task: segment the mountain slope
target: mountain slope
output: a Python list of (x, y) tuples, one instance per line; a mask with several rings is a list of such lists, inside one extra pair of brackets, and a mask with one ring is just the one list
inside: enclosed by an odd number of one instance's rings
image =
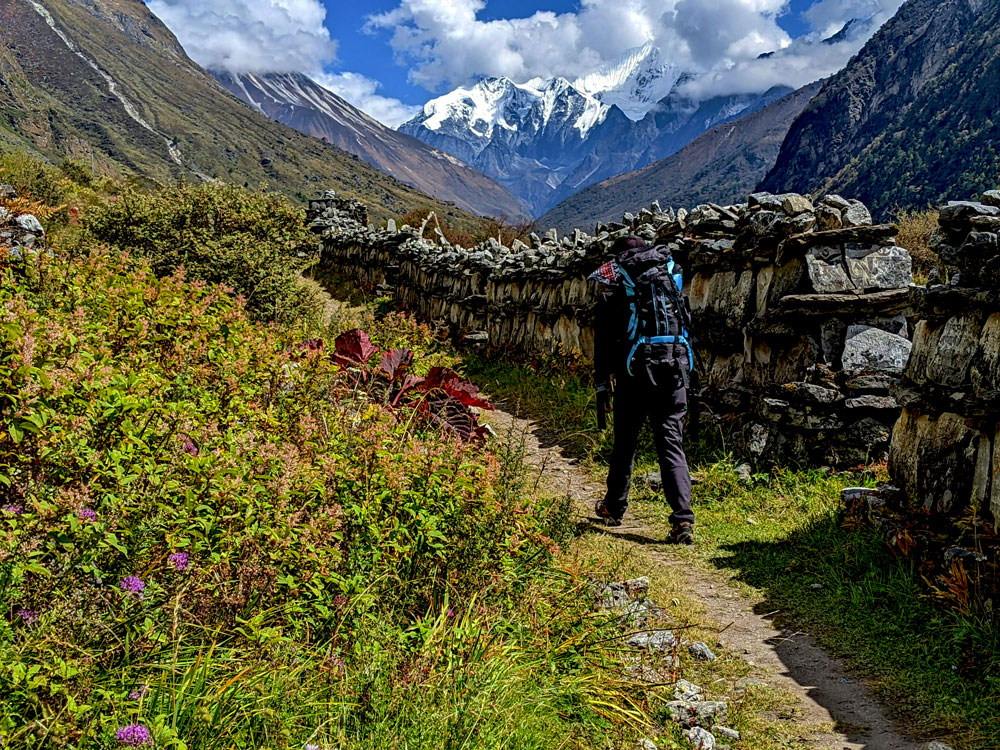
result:
[(518, 220), (526, 218), (530, 210), (526, 204), (509, 193), (496, 182), (452, 156), (431, 147), (416, 138), (390, 129), (352, 106), (344, 100), (303, 74), (240, 74), (212, 71), (217, 80), (233, 94), (271, 118), (308, 135), (321, 139), (361, 158), (370, 164), (425, 193), (454, 203), (465, 210), (482, 215), (505, 216)]
[(688, 207), (707, 202), (730, 204), (745, 198), (770, 167), (792, 123), (820, 88), (821, 84), (817, 82), (788, 95), (764, 108), (736, 120), (719, 125), (700, 136), (678, 152), (637, 171), (618, 176), (591, 186), (565, 200), (537, 221), (541, 227), (556, 227), (565, 232), (578, 228), (590, 232), (595, 221), (616, 221), (627, 211), (633, 211), (658, 199), (664, 206)]
[(113, 174), (136, 174), (161, 183), (176, 179), (215, 179), (254, 186), (265, 182), (292, 197), (303, 198), (327, 188), (367, 201), (380, 219), (419, 208), (431, 208), (451, 215), (452, 221), (472, 223), (474, 219), (455, 208), (433, 200), (335, 148), (272, 121), (229, 95), (212, 77), (187, 57), (174, 35), (138, 0), (0, 0), (0, 146), (27, 149), (55, 161), (70, 155), (92, 161), (98, 170)]
[(792, 127), (774, 166), (760, 187), (769, 191), (838, 192), (864, 200), (881, 219), (897, 208), (921, 207), (959, 195), (973, 195), (1000, 183), (1000, 119), (995, 115), (1000, 108), (1000, 3), (990, 0), (908, 0), (843, 71), (832, 78)]
[(665, 206), (692, 207), (701, 203), (732, 204), (744, 199), (771, 166), (792, 123), (821, 88), (819, 82), (806, 86), (762, 109), (733, 121), (718, 125), (694, 140), (675, 154), (637, 171), (617, 176), (591, 186), (568, 198), (539, 219), (538, 224), (543, 227), (557, 227), (564, 233), (578, 228), (590, 232), (595, 221), (617, 221), (625, 211), (634, 211), (657, 200)]

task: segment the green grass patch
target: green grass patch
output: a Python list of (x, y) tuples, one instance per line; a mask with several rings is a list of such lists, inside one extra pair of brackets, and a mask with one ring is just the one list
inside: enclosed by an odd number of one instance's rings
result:
[[(934, 600), (922, 583), (917, 563), (895, 555), (874, 529), (845, 526), (839, 491), (847, 486), (872, 485), (880, 478), (878, 471), (857, 475), (795, 470), (754, 475), (748, 485), (738, 478), (733, 457), (727, 452), (723, 434), (691, 438), (688, 451), (697, 483), (694, 491), (699, 543), (690, 554), (691, 562), (725, 570), (767, 612), (776, 612), (780, 624), (804, 629), (872, 681), (877, 692), (909, 729), (921, 735), (943, 737), (962, 750), (1000, 747), (1000, 634), (996, 624), (963, 615)], [(602, 473), (610, 436), (597, 433), (588, 381), (583, 370), (567, 376), (527, 365), (489, 364), (473, 357), (468, 370), (492, 393), (508, 394), (525, 413), (542, 421), (562, 443), (589, 461), (593, 471)], [(646, 472), (657, 468), (649, 436), (641, 444), (636, 467), (633, 510), (666, 533), (669, 507), (640, 480)]]

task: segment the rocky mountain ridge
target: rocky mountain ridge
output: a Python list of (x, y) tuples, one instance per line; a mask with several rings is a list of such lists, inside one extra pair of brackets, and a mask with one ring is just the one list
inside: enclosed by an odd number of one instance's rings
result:
[(909, 0), (842, 71), (831, 78), (789, 131), (774, 167), (761, 184), (761, 189), (818, 193), (829, 190), (858, 195), (883, 219), (899, 208), (922, 208), (943, 201), (946, 196), (973, 195), (992, 187), (1000, 170), (1000, 124), (995, 115), (1000, 106), (1000, 4), (981, 0)]
[(209, 74), (188, 58), (172, 33), (138, 0), (0, 0), (0, 145), (58, 161), (70, 155), (93, 164), (96, 171), (117, 176), (131, 175), (161, 183), (180, 179), (221, 181), (255, 186), (265, 183), (295, 199), (314, 194), (317, 184), (334, 185), (344, 193), (367, 200), (376, 214), (386, 217), (420, 209), (440, 210), (453, 223), (472, 225), (476, 221), (460, 209), (434, 200), (342, 151), (272, 121), (231, 96)]
[(301, 132), (313, 136), (355, 155), (377, 168), (429, 195), (450, 202), (467, 211), (486, 216), (503, 216), (515, 221), (526, 219), (530, 210), (524, 202), (514, 197), (493, 180), (454, 157), (415, 138), (388, 128), (302, 73), (272, 73), (264, 74), (211, 71), (217, 80), (231, 93), (270, 118)]
[(640, 170), (623, 174), (590, 186), (563, 201), (540, 218), (538, 224), (544, 227), (553, 226), (564, 232), (575, 228), (588, 229), (595, 220), (609, 222), (636, 205), (647, 205), (655, 200), (667, 205), (693, 205), (710, 202), (724, 205), (735, 202), (755, 186), (773, 164), (791, 124), (820, 89), (821, 83), (817, 82), (784, 97), (762, 109), (740, 118), (714, 127), (671, 156), (653, 163)]

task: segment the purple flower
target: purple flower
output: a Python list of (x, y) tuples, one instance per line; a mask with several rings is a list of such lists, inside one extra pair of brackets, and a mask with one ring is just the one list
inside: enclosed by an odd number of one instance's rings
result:
[(14, 504), (8, 504), (10, 505), (3, 506), (1, 510), (6, 513), (20, 516), (24, 514), (24, 509), (22, 505)]
[(143, 597), (142, 593), (145, 587), (144, 581), (135, 576), (127, 576), (119, 583), (122, 590), (129, 593), (138, 595), (139, 599)]
[(137, 746), (152, 744), (152, 737), (148, 728), (140, 724), (132, 724), (123, 727), (118, 730), (115, 735), (118, 742), (127, 746)]
[(446, 614), (448, 618), (453, 618), (456, 614), (453, 608), (449, 607)]
[(182, 450), (186, 453), (192, 456), (199, 456), (199, 450), (193, 441), (186, 435), (181, 435), (182, 443)]
[(307, 744), (304, 746), (304, 750), (320, 750), (320, 746), (315, 744)]
[(185, 552), (179, 552), (170, 555), (167, 561), (175, 566), (176, 570), (183, 572), (188, 570), (190, 566), (189, 555)]
[(144, 684), (140, 684), (135, 690), (130, 691), (129, 696), (129, 700), (138, 701), (142, 699), (146, 694), (148, 690), (148, 686)]
[(97, 512), (92, 509), (84, 507), (78, 510), (76, 515), (82, 520), (92, 522), (96, 522), (98, 518)]
[(336, 607), (340, 608), (347, 604), (347, 598), (342, 595), (338, 595), (333, 598), (333, 603)]
[(37, 611), (20, 608), (14, 613), (23, 621), (25, 625), (32, 625), (36, 623), (38, 619), (38, 615)]

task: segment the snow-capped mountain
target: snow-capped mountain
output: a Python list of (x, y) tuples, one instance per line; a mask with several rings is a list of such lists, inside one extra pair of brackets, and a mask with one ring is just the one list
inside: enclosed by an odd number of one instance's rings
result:
[(572, 82), (561, 77), (517, 83), (508, 78), (484, 78), (472, 86), (460, 88), (427, 103), (419, 115), (399, 129), (480, 169), (527, 202), (538, 216), (573, 193), (593, 183), (638, 168), (675, 153), (709, 128), (764, 107), (792, 90), (783, 88), (759, 94), (715, 98), (701, 103), (679, 94), (679, 88), (692, 77), (664, 59), (658, 47), (647, 45), (628, 52), (618, 60)]
[(606, 106), (617, 106), (630, 120), (639, 121), (660, 101), (671, 93), (684, 74), (676, 65), (663, 60), (660, 50), (650, 43), (642, 47), (631, 50), (613, 63), (603, 66), (593, 73), (575, 80), (574, 85), (577, 90), (596, 99)]
[(525, 218), (530, 212), (529, 207), (492, 179), (449, 153), (436, 149), (417, 139), (386, 127), (305, 75), (298, 73), (268, 74), (213, 72), (215, 78), (233, 94), (263, 114), (294, 129), (325, 141), (353, 154), (398, 179), (442, 200), (451, 201), (461, 208), (480, 215), (505, 216), (514, 220)]

